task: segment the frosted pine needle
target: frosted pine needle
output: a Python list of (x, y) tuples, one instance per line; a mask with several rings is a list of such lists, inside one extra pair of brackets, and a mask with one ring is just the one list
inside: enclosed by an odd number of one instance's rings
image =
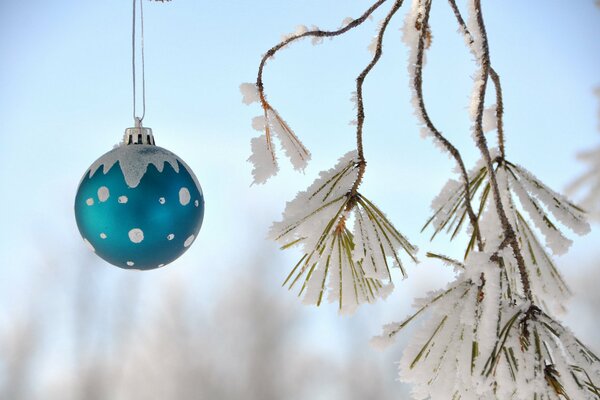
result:
[(277, 138), (284, 152), (289, 159), (295, 170), (303, 171), (306, 167), (311, 157), (310, 153), (305, 147), (287, 123), (279, 114), (265, 99), (261, 99), (259, 92), (255, 84), (245, 83), (240, 86), (240, 90), (243, 96), (243, 103), (249, 104), (260, 101), (263, 107), (264, 114), (253, 119), (252, 124), (253, 128), (265, 134), (251, 140), (251, 146), (252, 153), (248, 160), (253, 164), (253, 183), (263, 184), (271, 177), (277, 174), (278, 170), (277, 159), (275, 149), (273, 143), (273, 137)]
[(481, 375), (492, 382), (497, 399), (525, 400), (532, 399), (583, 399), (596, 400), (600, 398), (600, 360), (567, 329), (535, 306), (525, 303), (520, 306), (505, 304), (502, 311), (504, 317), (496, 344), (488, 357)]
[[(351, 313), (361, 303), (371, 303), (380, 298), (385, 298), (392, 288), (390, 266), (396, 266), (406, 275), (398, 252), (403, 248), (413, 260), (416, 249), (394, 227), (383, 213), (371, 202), (359, 193), (353, 195), (351, 190), (358, 175), (357, 151), (351, 151), (341, 158), (334, 168), (321, 173), (319, 178), (305, 191), (299, 193), (296, 198), (287, 204), (282, 221), (274, 223), (269, 236), (284, 247), (301, 246), (303, 255), (284, 282), (290, 289), (299, 286), (299, 295), (303, 295), (305, 303), (320, 305), (326, 295), (329, 302), (337, 302), (341, 313)], [(349, 230), (347, 224), (354, 218), (353, 232)]]
[(387, 325), (382, 335), (372, 341), (376, 345), (387, 345), (403, 329), (418, 318), (424, 319), (422, 327), (415, 332), (405, 349), (400, 364), (400, 379), (413, 384), (413, 399), (447, 400), (452, 398), (471, 399), (479, 399), (491, 391), (480, 376), (480, 372), (496, 341), (496, 326), (500, 304), (506, 285), (502, 272), (495, 263), (489, 261), (491, 255), (484, 253), (472, 253), (466, 263), (465, 269), (453, 283), (445, 290), (432, 293), (426, 298), (417, 303), (418, 311), (401, 323)]
[[(589, 232), (590, 228), (584, 212), (561, 195), (553, 191), (522, 167), (496, 158), (496, 168), (499, 184), (503, 185), (503, 202), (510, 221), (517, 235), (531, 280), (533, 293), (542, 305), (560, 305), (570, 293), (546, 248), (557, 254), (562, 254), (568, 250), (571, 241), (565, 237), (556, 223), (552, 221), (552, 217), (563, 225), (580, 235)], [(469, 227), (470, 239), (465, 256), (474, 250), (476, 242), (474, 229), (478, 229), (486, 239), (485, 247), (488, 252), (497, 252), (503, 239), (502, 232), (493, 203), (487, 169), (481, 160), (469, 174), (471, 201), (478, 200), (479, 204), (474, 205), (478, 223), (477, 228)], [(433, 239), (439, 232), (446, 231), (454, 239), (468, 220), (464, 186), (458, 181), (450, 180), (434, 200), (432, 206), (434, 213), (423, 229), (429, 226), (433, 227)], [(510, 279), (518, 291), (520, 287), (518, 272), (515, 265), (516, 261), (507, 252), (505, 256)], [(544, 246), (539, 240), (532, 226), (536, 227), (546, 240)]]
[(266, 135), (262, 135), (251, 140), (251, 147), (252, 153), (248, 160), (254, 165), (252, 172), (253, 178), (253, 182), (260, 184), (264, 183), (271, 177), (277, 174), (279, 167), (273, 151), (272, 150), (272, 141)]

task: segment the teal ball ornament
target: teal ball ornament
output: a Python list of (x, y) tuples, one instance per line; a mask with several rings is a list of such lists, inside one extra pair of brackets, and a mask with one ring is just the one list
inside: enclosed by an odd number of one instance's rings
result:
[(175, 154), (155, 144), (151, 129), (141, 127), (127, 128), (123, 143), (97, 159), (85, 173), (79, 185), (75, 199), (75, 215), (78, 228), (87, 246), (104, 260), (120, 268), (146, 270), (162, 267), (180, 257), (190, 246), (198, 235), (204, 216), (204, 198), (200, 184), (191, 169)]

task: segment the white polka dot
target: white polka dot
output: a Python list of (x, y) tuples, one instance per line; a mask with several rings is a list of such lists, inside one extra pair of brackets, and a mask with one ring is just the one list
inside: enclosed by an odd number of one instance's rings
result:
[(144, 238), (144, 234), (142, 230), (138, 228), (134, 228), (129, 231), (128, 235), (130, 239), (133, 243), (138, 243), (142, 242)]
[(103, 239), (106, 239), (107, 237), (108, 236), (104, 233), (100, 233), (100, 237)]
[(199, 201), (197, 200), (196, 199), (194, 203), (195, 207), (199, 207)]
[(94, 204), (94, 200), (93, 198), (89, 198), (86, 200), (86, 204), (89, 206), (92, 206)]
[(179, 199), (180, 203), (184, 206), (188, 204), (190, 202), (191, 198), (191, 196), (189, 190), (186, 188), (184, 187), (180, 189), (179, 194)]
[(164, 197), (160, 197), (159, 199), (159, 203), (161, 204), (165, 204), (166, 202), (165, 198)]
[(184, 243), (184, 247), (189, 247), (193, 242), (195, 238), (195, 235), (191, 235), (186, 239)]
[(129, 266), (134, 266), (135, 264), (135, 263), (131, 261), (127, 261), (126, 265), (127, 264)]
[(127, 203), (128, 201), (128, 200), (127, 196), (123, 196), (125, 195), (118, 197), (118, 202), (122, 204)]
[(167, 238), (169, 241), (174, 239), (175, 235), (173, 234), (169, 234), (167, 237)]
[(84, 241), (87, 247), (93, 252), (95, 252), (95, 248), (93, 246), (88, 240), (84, 238)]
[(106, 186), (103, 186), (99, 188), (97, 193), (99, 198), (100, 202), (104, 202), (108, 199), (110, 195), (109, 190)]

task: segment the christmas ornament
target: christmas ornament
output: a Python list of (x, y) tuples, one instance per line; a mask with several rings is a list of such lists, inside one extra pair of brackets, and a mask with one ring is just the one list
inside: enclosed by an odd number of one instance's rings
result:
[(133, 49), (133, 82), (135, 127), (126, 129), (123, 142), (96, 160), (85, 173), (79, 185), (75, 199), (75, 215), (78, 228), (87, 246), (99, 256), (108, 262), (121, 268), (147, 270), (164, 266), (181, 256), (190, 246), (198, 235), (204, 216), (204, 197), (198, 180), (184, 161), (170, 151), (156, 145), (151, 129), (141, 126), (145, 111), (145, 81), (143, 85), (144, 109), (141, 117), (136, 117), (135, 106), (135, 4), (134, 0)]
[(173, 261), (187, 250), (197, 236), (202, 223), (204, 211), (204, 200), (201, 188), (194, 174), (184, 161), (170, 151), (155, 145), (151, 129), (142, 127), (127, 128), (124, 143), (100, 157), (84, 174), (75, 197), (75, 214), (78, 227), (87, 245), (102, 258), (110, 263), (123, 268), (150, 269), (161, 267)]

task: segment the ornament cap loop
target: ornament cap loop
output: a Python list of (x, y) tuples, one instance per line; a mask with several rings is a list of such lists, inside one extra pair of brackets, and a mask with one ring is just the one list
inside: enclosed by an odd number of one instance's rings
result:
[(143, 127), (141, 125), (139, 126), (128, 128), (125, 131), (123, 142), (126, 145), (137, 145), (141, 144), (146, 145), (155, 145), (155, 142), (151, 128)]

